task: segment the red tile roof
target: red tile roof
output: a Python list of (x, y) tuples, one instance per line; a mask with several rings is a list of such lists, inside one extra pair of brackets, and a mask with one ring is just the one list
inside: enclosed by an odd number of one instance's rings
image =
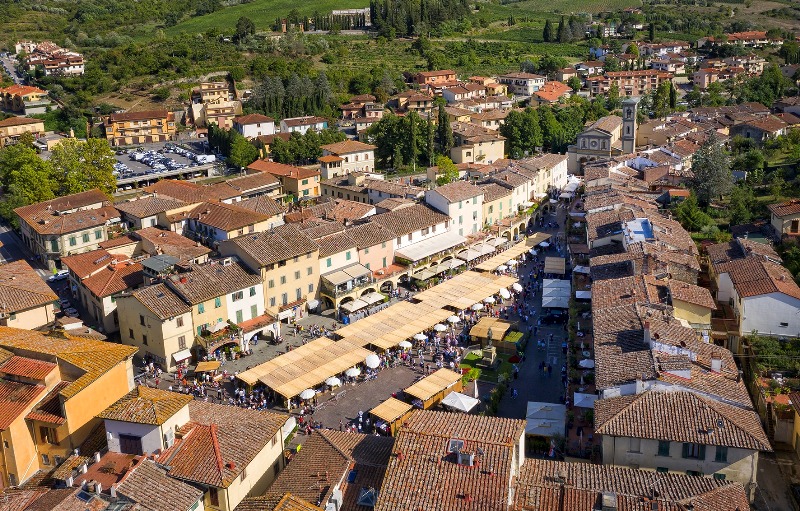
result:
[(44, 385), (33, 385), (3, 380), (0, 380), (0, 431), (5, 431), (45, 390)]
[(17, 312), (46, 305), (58, 299), (51, 289), (25, 260), (20, 260), (0, 265), (0, 311), (7, 313)]
[(18, 376), (36, 380), (44, 380), (58, 365), (52, 362), (38, 360), (14, 355), (0, 365), (0, 373), (7, 375)]
[(320, 175), (319, 170), (311, 169), (282, 164), (268, 160), (259, 159), (247, 166), (248, 169), (263, 172), (267, 172), (275, 176), (288, 177), (294, 179), (305, 179)]

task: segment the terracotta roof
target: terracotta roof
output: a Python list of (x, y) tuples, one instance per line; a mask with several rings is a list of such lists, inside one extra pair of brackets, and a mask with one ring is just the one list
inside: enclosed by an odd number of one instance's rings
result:
[(666, 392), (646, 391), (640, 394), (597, 400), (595, 404), (595, 430), (597, 434), (621, 437), (641, 438), (724, 446), (761, 451), (773, 451), (756, 412), (707, 398), (693, 392)]
[(111, 451), (109, 451), (102, 455), (100, 462), (95, 463), (93, 459), (87, 463), (87, 472), (83, 473), (78, 473), (74, 479), (74, 483), (78, 486), (80, 486), (91, 481), (95, 481), (101, 484), (101, 490), (106, 490), (121, 481), (127, 473), (132, 464), (138, 459), (143, 459), (132, 454), (128, 454)]
[(729, 242), (717, 244), (709, 245), (705, 247), (707, 253), (710, 261), (715, 266), (725, 262), (748, 257), (752, 257), (766, 259), (775, 262), (781, 262), (783, 261), (771, 245), (750, 240), (743, 238), (735, 238)]
[(197, 502), (202, 500), (204, 491), (168, 476), (166, 471), (149, 459), (142, 459), (125, 477), (117, 487), (117, 493), (137, 503), (145, 511), (167, 511), (188, 510)]
[(430, 208), (424, 205), (416, 204), (416, 205), (381, 214), (375, 215), (370, 220), (376, 222), (400, 236), (408, 234), (421, 229), (449, 221), (449, 217)]
[(132, 233), (127, 233), (129, 234), (119, 235), (99, 243), (98, 246), (103, 249), (107, 251), (124, 246), (130, 245), (134, 245), (138, 244), (140, 240), (137, 236)]
[(356, 243), (358, 250), (375, 246), (382, 243), (391, 241), (398, 235), (388, 228), (376, 222), (367, 222), (367, 223), (347, 229), (347, 233)]
[(479, 184), (478, 186), (483, 190), (484, 196), (484, 204), (506, 197), (511, 195), (512, 191), (511, 189), (505, 187), (495, 183)]
[(170, 275), (165, 281), (166, 285), (183, 298), (183, 300), (191, 304), (196, 304), (237, 291), (261, 285), (261, 279), (259, 275), (252, 273), (244, 266), (236, 261), (229, 264), (209, 263), (191, 266), (191, 271)]
[(41, 385), (34, 385), (4, 380), (0, 380), (0, 422), (0, 431), (5, 431), (39, 396), (45, 392), (45, 386)]
[(305, 500), (290, 493), (279, 493), (270, 491), (263, 495), (255, 497), (247, 497), (243, 500), (237, 506), (233, 511), (324, 511), (323, 509), (312, 504)]
[(82, 280), (82, 282), (92, 293), (101, 298), (130, 289), (140, 286), (143, 282), (142, 264), (129, 261), (114, 265), (110, 265), (106, 266), (93, 275)]
[[(525, 430), (525, 420), (468, 415), (454, 415), (450, 413), (418, 410), (414, 412), (399, 430), (375, 508), (376, 511), (393, 511), (397, 509), (435, 509), (440, 511), (461, 510), (469, 508), (480, 509), (484, 511), (507, 510), (512, 481), (512, 465), (517, 459), (516, 447)], [(466, 453), (483, 453), (476, 456), (480, 467), (466, 467), (457, 463), (456, 454), (450, 451), (451, 439), (463, 442), (460, 451)], [(470, 506), (465, 503), (465, 493), (469, 493), (476, 504)]]
[(44, 380), (57, 366), (54, 362), (43, 361), (15, 355), (5, 360), (0, 366), (0, 373), (13, 376), (21, 376), (36, 380)]
[(110, 122), (134, 121), (167, 118), (169, 113), (167, 110), (149, 110), (147, 111), (114, 113), (109, 116)]
[(169, 197), (191, 204), (213, 199), (212, 195), (208, 191), (205, 187), (191, 182), (171, 179), (162, 179), (151, 185), (144, 188), (144, 191), (161, 196)]
[(377, 147), (373, 145), (353, 140), (346, 140), (344, 141), (320, 146), (322, 150), (338, 155), (359, 152), (374, 151)]
[[(40, 234), (63, 234), (105, 225), (113, 219), (120, 218), (117, 210), (109, 205), (108, 199), (99, 189), (92, 190), (18, 208), (14, 210), (21, 218)], [(93, 209), (83, 209), (91, 206), (100, 206)]]
[(101, 269), (111, 264), (120, 261), (125, 261), (129, 259), (125, 256), (119, 255), (114, 255), (104, 249), (98, 249), (70, 256), (66, 256), (61, 259), (64, 266), (82, 280), (96, 273)]
[(190, 395), (150, 388), (145, 386), (138, 386), (99, 414), (99, 418), (124, 422), (155, 425), (162, 425), (173, 416), (194, 398)]
[(168, 472), (171, 477), (195, 483), (222, 488), (228, 487), (254, 459), (280, 432), (288, 417), (287, 415), (265, 411), (259, 411), (193, 400), (189, 404), (191, 421), (179, 429), (179, 437), (173, 446), (167, 449), (158, 457), (157, 462), (170, 467)]
[(376, 208), (387, 209), (385, 210), (391, 211), (405, 207), (415, 204), (415, 202), (411, 199), (402, 198), (396, 197), (385, 199), (375, 204)]
[(186, 204), (182, 201), (164, 197), (150, 196), (114, 204), (116, 209), (130, 216), (141, 219), (147, 217), (154, 216), (165, 211), (178, 208)]
[(288, 177), (292, 179), (305, 179), (321, 175), (319, 170), (292, 166), (279, 163), (267, 160), (259, 159), (247, 166), (248, 169), (263, 172), (267, 172), (275, 176)]
[(44, 306), (58, 299), (51, 289), (25, 260), (21, 259), (16, 261), (0, 265), (0, 311), (7, 313), (19, 312), (36, 307)]
[(424, 71), (416, 73), (421, 76), (428, 77), (442, 76), (455, 75), (455, 71), (451, 70), (437, 70), (433, 71)]
[[(328, 430), (319, 430), (303, 444), (303, 448), (278, 477), (270, 488), (270, 492), (283, 493), (290, 493), (307, 501), (324, 505), (337, 485), (343, 496), (342, 509), (357, 511), (365, 511), (370, 508), (356, 504), (362, 488), (369, 487), (377, 489), (381, 486), (394, 442), (392, 438)], [(353, 481), (349, 480), (352, 473)]]
[(239, 207), (235, 205), (231, 205), (223, 203), (207, 202), (203, 202), (190, 211), (189, 218), (208, 226), (228, 232), (243, 228), (261, 222), (268, 221), (270, 217), (252, 210)]
[(317, 160), (323, 163), (331, 163), (341, 161), (344, 159), (338, 156), (330, 155), (326, 155), (319, 157)]
[(788, 201), (780, 203), (766, 205), (773, 215), (780, 217), (796, 215), (800, 214), (800, 199), (793, 199)]
[(344, 232), (345, 228), (343, 224), (338, 222), (312, 218), (305, 222), (301, 226), (302, 232), (311, 239), (317, 241), (326, 236), (338, 233)]
[(573, 90), (569, 86), (557, 81), (550, 81), (533, 94), (546, 101), (552, 102), (556, 101), (563, 96), (571, 92)]
[(69, 399), (111, 369), (133, 355), (138, 349), (128, 346), (83, 338), (77, 339), (66, 339), (50, 336), (39, 332), (24, 330), (8, 327), (0, 327), (0, 348), (16, 353), (31, 357), (41, 354), (43, 358), (60, 359), (73, 365), (83, 373), (63, 389), (60, 394), (65, 398)]
[(294, 127), (308, 125), (312, 125), (322, 123), (326, 123), (327, 119), (321, 117), (313, 116), (303, 116), (305, 117), (300, 117), (283, 119), (282, 121), (286, 126), (290, 127)]
[(163, 283), (160, 283), (155, 285), (146, 287), (133, 292), (131, 295), (162, 320), (170, 319), (190, 311), (191, 309), (179, 296)]
[(339, 221), (352, 221), (359, 220), (366, 217), (376, 209), (374, 205), (353, 201), (341, 199), (332, 199), (333, 206), (329, 213), (325, 214), (324, 218), (333, 219)]
[(183, 260), (193, 259), (212, 252), (210, 249), (200, 244), (173, 231), (165, 230), (155, 227), (148, 227), (134, 232), (135, 236), (153, 245), (153, 247), (145, 247), (146, 250), (155, 250), (156, 253), (169, 255), (177, 258)]
[(34, 124), (43, 123), (44, 121), (40, 119), (29, 118), (25, 117), (18, 117), (10, 117), (6, 119), (0, 121), (0, 127), (7, 127), (25, 125), (30, 125)]
[(317, 241), (320, 247), (319, 257), (322, 258), (343, 252), (357, 247), (357, 244), (346, 232), (342, 232), (323, 237)]
[(673, 300), (678, 300), (697, 305), (711, 309), (717, 309), (716, 304), (709, 290), (705, 288), (687, 283), (674, 280), (669, 280), (669, 290)]
[(514, 510), (530, 509), (539, 511), (582, 510), (600, 509), (598, 505), (604, 492), (613, 492), (616, 498), (616, 508), (622, 511), (651, 509), (650, 502), (657, 503), (660, 510), (678, 511), (690, 504), (695, 511), (745, 511), (749, 509), (748, 497), (741, 483), (673, 473), (660, 473), (614, 466), (585, 463), (553, 461), (527, 458), (518, 476), (514, 500)]
[(273, 199), (265, 195), (251, 198), (236, 203), (237, 207), (248, 209), (267, 216), (271, 217), (280, 215), (284, 213), (285, 209)]
[(274, 122), (273, 118), (258, 113), (250, 114), (234, 118), (233, 122), (240, 125), (245, 125), (261, 123), (267, 123)]
[(499, 78), (525, 79), (545, 79), (545, 76), (530, 73), (522, 72), (513, 72), (507, 73), (499, 76)]
[(465, 181), (458, 180), (447, 184), (435, 187), (432, 191), (442, 196), (450, 203), (454, 203), (458, 202), (482, 195), (483, 191), (481, 188)]
[(740, 298), (744, 298), (774, 293), (782, 293), (800, 300), (800, 288), (789, 271), (779, 264), (766, 260), (762, 260), (751, 257), (714, 265), (718, 275), (727, 272)]
[(227, 199), (263, 189), (273, 188), (277, 188), (281, 185), (276, 177), (271, 174), (262, 172), (254, 173), (216, 183), (208, 187), (211, 193), (218, 197), (221, 200)]
[(618, 116), (614, 115), (609, 115), (611, 116), (606, 116), (599, 119), (586, 128), (586, 130), (596, 129), (607, 133), (611, 133), (617, 128), (621, 126), (622, 122), (622, 118)]
[(280, 262), (301, 255), (318, 251), (318, 245), (301, 232), (299, 228), (294, 225), (288, 225), (279, 226), (264, 232), (244, 235), (221, 243), (221, 248), (228, 244), (235, 245), (261, 265), (264, 266)]

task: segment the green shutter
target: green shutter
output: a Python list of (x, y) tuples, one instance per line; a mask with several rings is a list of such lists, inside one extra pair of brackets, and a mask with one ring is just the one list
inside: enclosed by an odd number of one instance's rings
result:
[(705, 460), (705, 456), (706, 446), (704, 445), (700, 445), (699, 448), (699, 454), (698, 459), (703, 460)]
[(690, 452), (691, 444), (687, 443), (683, 443), (682, 450), (682, 457), (684, 458), (688, 458)]

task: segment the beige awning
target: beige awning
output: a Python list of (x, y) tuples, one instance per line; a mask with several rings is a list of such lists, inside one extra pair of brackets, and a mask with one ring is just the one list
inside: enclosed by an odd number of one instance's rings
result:
[(485, 316), (480, 319), (476, 325), (471, 328), (469, 334), (472, 336), (480, 338), (488, 338), (488, 331), (491, 327), (492, 333), (492, 339), (496, 340), (500, 340), (504, 338), (506, 334), (514, 325), (510, 322), (491, 317)]
[(557, 257), (545, 257), (545, 263), (544, 272), (547, 273), (561, 274), (565, 274), (565, 258)]
[(197, 373), (210, 372), (216, 370), (220, 367), (220, 361), (206, 361), (204, 362), (199, 362), (195, 368), (195, 372)]
[(404, 390), (405, 393), (424, 402), (441, 392), (455, 385), (462, 377), (460, 374), (448, 369), (442, 368), (421, 380)]
[(336, 286), (343, 284), (360, 277), (371, 274), (371, 271), (363, 265), (357, 263), (347, 267), (321, 276), (321, 278)]
[(370, 414), (380, 419), (390, 423), (395, 421), (413, 409), (413, 406), (397, 399), (391, 397), (384, 401), (371, 410), (370, 409)]
[(348, 312), (353, 312), (361, 309), (370, 305), (365, 300), (357, 299), (350, 301), (346, 302), (340, 305), (341, 308)]

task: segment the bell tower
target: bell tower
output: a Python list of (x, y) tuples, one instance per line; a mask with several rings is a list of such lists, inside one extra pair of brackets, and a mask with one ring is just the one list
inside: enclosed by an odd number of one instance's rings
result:
[(622, 144), (622, 150), (624, 154), (629, 154), (635, 152), (636, 142), (636, 123), (639, 99), (638, 97), (628, 97), (622, 103), (622, 112), (623, 116), (622, 125), (622, 131), (620, 139)]

